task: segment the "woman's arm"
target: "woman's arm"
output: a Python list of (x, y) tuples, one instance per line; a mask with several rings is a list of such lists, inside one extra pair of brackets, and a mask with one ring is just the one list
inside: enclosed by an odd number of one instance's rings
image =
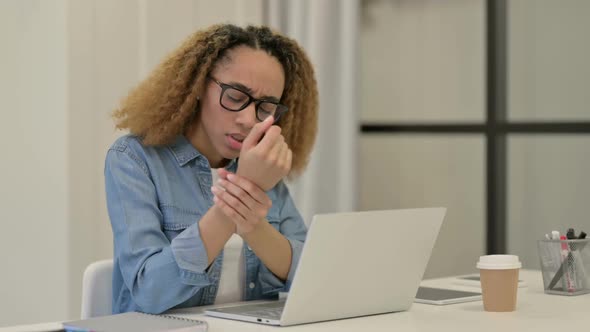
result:
[[(272, 124), (270, 117), (254, 126), (244, 141), (241, 149), (237, 174), (231, 174), (224, 170), (219, 171), (222, 186), (225, 190), (212, 188), (215, 196), (215, 205), (219, 206), (224, 214), (230, 218), (236, 225), (237, 232), (249, 245), (267, 268), (282, 282), (287, 281), (286, 288), (290, 285), (289, 279), (297, 263), (306, 231), (303, 223), (296, 209), (288, 210), (279, 222), (277, 229), (270, 225), (266, 218), (271, 202), (264, 191), (275, 187), (280, 194), (278, 201), (284, 206), (293, 205), (287, 189), (281, 181), (290, 171), (292, 162), (292, 153), (281, 133), (281, 128)], [(298, 239), (292, 240), (285, 236), (293, 231), (298, 232)], [(293, 230), (292, 225), (297, 225)], [(299, 236), (302, 230), (303, 236)]]
[(219, 207), (227, 216), (232, 218), (237, 227), (237, 232), (267, 267), (280, 279), (286, 280), (291, 264), (291, 249), (289, 243), (285, 237), (268, 223), (265, 218), (272, 204), (264, 191), (248, 180), (233, 174), (227, 174), (226, 179), (220, 179), (219, 184), (222, 189), (216, 187), (212, 188), (215, 195), (215, 206)]
[(236, 231), (236, 226), (228, 217), (223, 214), (219, 207), (213, 205), (202, 218), (198, 224), (202, 241), (203, 241), (207, 253), (208, 261), (209, 266), (219, 254), (229, 239)]
[[(277, 230), (265, 218), (270, 208), (271, 202), (266, 193), (250, 181), (237, 175), (220, 170), (220, 177), (219, 186), (225, 190), (218, 189), (214, 190), (216, 206), (220, 207), (223, 212), (234, 220), (237, 226), (237, 231), (261, 260), (268, 269), (283, 282), (287, 280), (293, 265), (293, 253), (297, 254), (297, 261), (299, 256), (302, 243), (306, 232), (305, 227), (297, 212), (290, 207), (291, 203), (287, 188), (281, 183), (277, 188), (280, 195), (279, 200), (285, 205), (289, 206), (285, 210), (284, 220), (279, 222)], [(292, 241), (302, 240), (296, 244), (292, 244), (285, 235), (296, 235), (298, 239)], [(286, 231), (288, 234), (283, 234), (278, 230)], [(293, 218), (294, 213), (299, 219)]]
[(134, 302), (147, 312), (160, 313), (189, 299), (202, 288), (211, 285), (206, 269), (217, 255), (233, 232), (235, 225), (216, 208), (210, 209), (196, 224), (193, 216), (181, 216), (187, 219), (187, 223), (194, 223), (183, 231), (170, 242), (162, 230), (164, 217), (158, 203), (157, 192), (145, 164), (127, 145), (115, 145), (107, 154), (105, 166), (105, 179), (108, 209), (114, 237), (114, 253), (119, 262), (124, 283), (130, 291)]
[(268, 222), (264, 222), (250, 232), (242, 235), (243, 238), (268, 269), (283, 282), (287, 280), (290, 268), (292, 264), (292, 256), (291, 247), (288, 240), (272, 226)]

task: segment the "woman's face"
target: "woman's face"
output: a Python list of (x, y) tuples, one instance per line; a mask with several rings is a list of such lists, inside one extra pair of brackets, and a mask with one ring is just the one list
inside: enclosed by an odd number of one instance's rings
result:
[[(239, 156), (243, 140), (258, 121), (256, 115), (255, 104), (251, 103), (244, 109), (238, 112), (229, 111), (220, 105), (220, 96), (223, 88), (212, 80), (208, 78), (204, 94), (200, 100), (200, 107), (195, 128), (189, 136), (192, 144), (207, 157), (212, 167), (220, 167), (225, 159), (233, 159)], [(220, 83), (230, 85), (248, 93), (253, 97), (259, 99), (273, 99), (279, 102), (283, 92), (285, 79), (283, 69), (278, 60), (262, 50), (257, 50), (244, 46), (240, 46), (228, 51), (226, 58), (219, 62), (209, 76)]]

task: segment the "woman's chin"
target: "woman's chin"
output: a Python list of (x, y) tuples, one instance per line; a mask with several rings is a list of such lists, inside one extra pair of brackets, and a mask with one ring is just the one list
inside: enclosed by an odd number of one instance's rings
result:
[(230, 148), (226, 148), (226, 149), (222, 155), (222, 156), (224, 159), (228, 159), (230, 160), (238, 158), (240, 154), (240, 150), (235, 150)]

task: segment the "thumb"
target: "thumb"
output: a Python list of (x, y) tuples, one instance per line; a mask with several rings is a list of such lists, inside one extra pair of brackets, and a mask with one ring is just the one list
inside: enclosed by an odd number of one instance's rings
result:
[(223, 168), (218, 168), (220, 169), (217, 169), (218, 174), (221, 179), (227, 179), (227, 175), (231, 173), (227, 170)]
[(270, 116), (261, 122), (256, 124), (252, 129), (246, 138), (244, 139), (242, 147), (244, 149), (249, 149), (255, 147), (261, 139), (264, 133), (271, 127), (274, 122), (274, 117)]

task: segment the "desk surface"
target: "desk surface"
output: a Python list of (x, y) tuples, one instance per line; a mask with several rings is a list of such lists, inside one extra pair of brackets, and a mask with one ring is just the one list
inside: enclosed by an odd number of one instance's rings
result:
[[(588, 312), (590, 305), (590, 294), (570, 297), (544, 294), (540, 271), (522, 270), (521, 277), (528, 285), (524, 288), (519, 288), (518, 294), (517, 311), (508, 313), (495, 313), (485, 312), (481, 301), (441, 306), (414, 303), (409, 311), (350, 319), (347, 319), (281, 328), (209, 317), (202, 314), (203, 307), (190, 308), (175, 310), (168, 313), (176, 316), (204, 320), (209, 323), (209, 331), (275, 331), (279, 329), (291, 332), (336, 331), (434, 331), (441, 332), (474, 331), (482, 332), (489, 331), (510, 331), (535, 329), (535, 332), (549, 331), (553, 332), (563, 329), (575, 329), (590, 325), (590, 316)], [(473, 287), (454, 284), (454, 278), (423, 280), (422, 286), (442, 287), (474, 291)], [(12, 327), (9, 331), (46, 331), (60, 328), (62, 324), (56, 323)]]

